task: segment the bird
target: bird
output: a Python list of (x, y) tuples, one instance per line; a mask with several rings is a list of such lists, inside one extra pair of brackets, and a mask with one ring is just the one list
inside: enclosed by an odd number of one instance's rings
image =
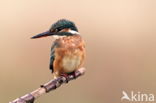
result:
[(35, 39), (44, 37), (51, 36), (55, 39), (51, 48), (50, 59), (49, 68), (54, 76), (54, 78), (56, 78), (60, 76), (65, 76), (68, 82), (68, 75), (73, 74), (75, 78), (75, 71), (82, 67), (84, 64), (84, 63), (86, 56), (85, 42), (84, 40), (78, 31), (78, 30), (74, 22), (71, 21), (66, 19), (61, 19), (52, 24), (51, 28), (45, 32), (38, 34), (32, 37), (31, 38), (31, 39)]

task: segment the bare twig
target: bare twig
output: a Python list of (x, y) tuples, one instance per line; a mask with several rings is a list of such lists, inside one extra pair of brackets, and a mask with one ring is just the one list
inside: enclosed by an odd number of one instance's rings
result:
[[(57, 78), (53, 80), (52, 80), (47, 83), (46, 82), (43, 86), (42, 84), (41, 87), (35, 90), (34, 91), (23, 96), (14, 100), (14, 101), (8, 103), (34, 103), (34, 102), (36, 99), (37, 98), (42, 95), (42, 94), (47, 93), (57, 88), (63, 84), (63, 83), (67, 83), (67, 79), (63, 76)], [(68, 81), (75, 79), (80, 76), (84, 74), (85, 72), (85, 68), (82, 68), (78, 69), (75, 73), (75, 75), (68, 75)]]

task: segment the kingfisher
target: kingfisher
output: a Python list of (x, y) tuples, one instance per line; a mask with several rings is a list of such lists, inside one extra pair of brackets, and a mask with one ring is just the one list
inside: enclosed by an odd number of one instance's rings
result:
[(50, 60), (50, 64), (49, 67), (54, 76), (54, 78), (56, 78), (60, 76), (64, 76), (68, 81), (68, 78), (67, 78), (69, 74), (73, 74), (75, 77), (75, 71), (82, 67), (83, 66), (86, 55), (85, 46), (85, 42), (82, 38), (74, 22), (65, 19), (61, 19), (59, 20), (53, 24), (52, 25), (48, 31), (38, 34), (30, 38), (34, 39), (39, 38), (50, 36), (51, 36), (55, 39), (51, 48)]

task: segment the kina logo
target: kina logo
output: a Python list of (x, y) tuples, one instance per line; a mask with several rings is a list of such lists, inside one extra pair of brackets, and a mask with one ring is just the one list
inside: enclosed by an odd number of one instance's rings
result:
[(122, 94), (121, 101), (125, 100), (129, 101), (133, 101), (138, 102), (136, 101), (141, 102), (151, 102), (155, 101), (154, 98), (154, 94), (150, 93), (149, 94), (145, 93), (130, 91), (132, 92), (128, 93), (124, 91), (122, 91)]

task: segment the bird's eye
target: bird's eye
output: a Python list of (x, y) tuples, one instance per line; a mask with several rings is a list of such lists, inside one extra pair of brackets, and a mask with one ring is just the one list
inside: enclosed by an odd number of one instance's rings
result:
[(53, 30), (49, 30), (52, 32), (58, 32), (58, 29), (51, 29)]
[(58, 29), (55, 29), (55, 32), (58, 32)]
[(53, 32), (57, 32), (61, 31), (61, 28), (55, 28), (57, 29), (52, 29), (49, 31)]
[(61, 28), (57, 28), (57, 32), (61, 31)]

